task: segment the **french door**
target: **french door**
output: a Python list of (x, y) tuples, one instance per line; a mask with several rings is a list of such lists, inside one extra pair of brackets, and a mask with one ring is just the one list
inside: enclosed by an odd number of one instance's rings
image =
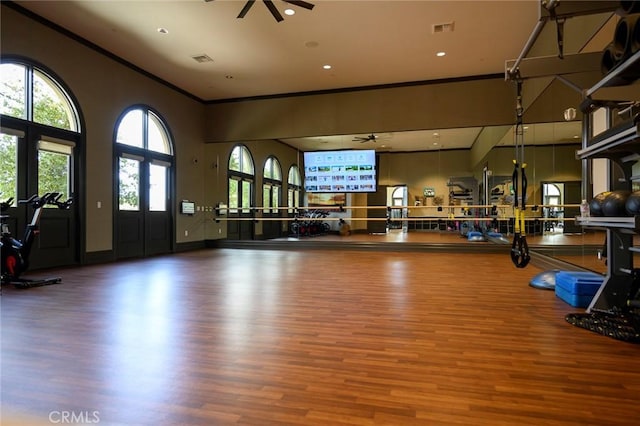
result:
[[(78, 149), (78, 134), (59, 129), (53, 129), (32, 123), (27, 126), (3, 126), (0, 133), (3, 176), (1, 200), (6, 201), (12, 198), (9, 209), (5, 212), (9, 230), (16, 239), (23, 240), (26, 227), (31, 223), (34, 213), (33, 207), (27, 203), (18, 202), (34, 196), (41, 196), (48, 192), (60, 193), (60, 202), (77, 197)], [(37, 269), (71, 265), (79, 262), (79, 248), (78, 199), (67, 209), (60, 209), (51, 205), (45, 206), (38, 225), (40, 231), (36, 236), (28, 260), (30, 269)], [(3, 124), (10, 124), (11, 120), (7, 119)]]
[(227, 238), (231, 240), (250, 240), (254, 238), (254, 226), (253, 219), (254, 211), (251, 204), (253, 187), (253, 182), (249, 180), (234, 176), (229, 178), (228, 184), (229, 186), (229, 205), (228, 216), (230, 220), (228, 221)]
[(136, 153), (128, 146), (123, 152), (119, 152), (116, 164), (117, 189), (115, 238), (117, 258), (141, 257), (172, 252), (173, 246), (173, 219), (170, 199), (171, 189), (171, 158), (160, 159), (158, 154), (153, 155), (143, 152)]

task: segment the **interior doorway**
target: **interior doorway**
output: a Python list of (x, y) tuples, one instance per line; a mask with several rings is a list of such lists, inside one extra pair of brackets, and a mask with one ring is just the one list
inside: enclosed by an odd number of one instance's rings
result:
[(564, 223), (565, 211), (563, 205), (564, 205), (565, 185), (563, 182), (546, 182), (542, 184), (542, 193), (543, 217), (545, 218), (543, 230), (547, 233), (564, 233)]
[(401, 185), (399, 186), (389, 187), (387, 190), (387, 206), (390, 206), (389, 229), (401, 229), (405, 232), (407, 232), (408, 228), (407, 220), (403, 220), (407, 217), (408, 208), (407, 210), (408, 196), (407, 185)]

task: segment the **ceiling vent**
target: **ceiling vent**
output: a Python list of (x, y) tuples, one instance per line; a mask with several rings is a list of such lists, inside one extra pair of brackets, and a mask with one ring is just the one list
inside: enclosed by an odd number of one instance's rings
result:
[(197, 62), (200, 63), (210, 62), (213, 62), (213, 59), (207, 55), (205, 54), (201, 54), (199, 55), (195, 55), (191, 57)]
[(453, 32), (454, 28), (454, 22), (452, 21), (450, 22), (438, 24), (434, 24), (432, 28), (432, 32), (435, 34), (436, 33), (442, 33)]

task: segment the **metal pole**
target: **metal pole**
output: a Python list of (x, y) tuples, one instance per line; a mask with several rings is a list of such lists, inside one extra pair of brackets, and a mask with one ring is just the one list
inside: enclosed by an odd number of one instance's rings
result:
[[(515, 72), (524, 58), (529, 52), (535, 42), (540, 34), (545, 25), (549, 19), (549, 17), (543, 17), (540, 9), (538, 21), (532, 33), (526, 43), (522, 51), (510, 70), (508, 72), (508, 77), (512, 76)], [(541, 6), (548, 10), (552, 10), (556, 7), (557, 0), (551, 0), (547, 1), (543, 0), (541, 2)]]

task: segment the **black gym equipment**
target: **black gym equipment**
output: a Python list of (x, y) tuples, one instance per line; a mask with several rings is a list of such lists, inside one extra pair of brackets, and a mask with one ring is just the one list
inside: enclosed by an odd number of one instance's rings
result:
[(611, 193), (608, 191), (597, 194), (594, 196), (592, 200), (589, 202), (590, 216), (597, 217), (605, 216), (602, 209), (604, 201), (607, 195)]
[(640, 215), (640, 191), (637, 191), (630, 194), (625, 204), (625, 208), (628, 215)]
[[(29, 258), (34, 241), (40, 231), (39, 225), (43, 210), (47, 204), (62, 209), (68, 209), (73, 202), (71, 198), (65, 201), (60, 201), (62, 194), (53, 192), (47, 193), (40, 197), (35, 194), (26, 200), (19, 200), (18, 203), (30, 205), (34, 210), (31, 221), (26, 227), (22, 240), (18, 240), (11, 235), (6, 219), (10, 216), (4, 214), (0, 216), (2, 229), (0, 241), (1, 257), (1, 284), (13, 284), (18, 288), (29, 288), (60, 283), (61, 277), (33, 280), (20, 277), (29, 268)], [(13, 199), (2, 202), (1, 209), (3, 213), (8, 210), (12, 203)]]
[(290, 224), (290, 236), (295, 238), (322, 235), (329, 233), (330, 229), (330, 225), (326, 222), (323, 219), (329, 216), (329, 212), (327, 210), (313, 209), (315, 210), (297, 211), (294, 221)]
[(593, 311), (590, 313), (570, 313), (565, 316), (565, 320), (572, 325), (589, 330), (596, 333), (619, 340), (631, 343), (640, 343), (640, 315), (634, 312), (619, 312), (609, 313)]
[[(526, 239), (525, 216), (527, 184), (527, 179), (525, 171), (526, 165), (524, 162), (524, 136), (522, 94), (522, 79), (516, 78), (517, 91), (516, 104), (516, 117), (517, 119), (515, 129), (515, 149), (514, 170), (512, 176), (512, 180), (514, 191), (514, 237), (510, 253), (512, 261), (516, 267), (523, 268), (527, 266), (530, 260), (529, 248)], [(521, 180), (517, 180), (520, 176)]]
[(611, 192), (606, 196), (602, 205), (602, 212), (604, 216), (609, 217), (623, 217), (627, 216), (626, 204), (627, 200), (631, 193), (631, 191), (625, 190), (616, 190)]

